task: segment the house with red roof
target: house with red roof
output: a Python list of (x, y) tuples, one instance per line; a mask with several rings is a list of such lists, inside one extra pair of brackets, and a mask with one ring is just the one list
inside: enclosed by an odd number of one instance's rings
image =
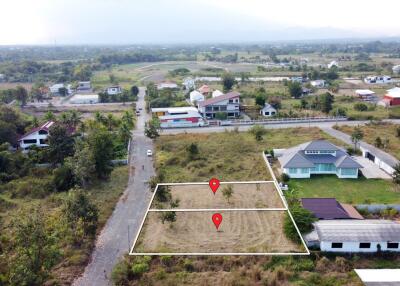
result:
[(34, 128), (19, 138), (18, 142), (20, 147), (22, 150), (26, 150), (30, 148), (31, 146), (35, 145), (39, 147), (46, 147), (48, 146), (47, 141), (49, 134), (49, 130), (52, 125), (56, 122), (53, 121), (49, 121), (38, 127)]
[(201, 115), (204, 117), (211, 119), (215, 118), (215, 115), (220, 112), (226, 113), (228, 118), (235, 118), (240, 116), (240, 93), (234, 91), (212, 98), (208, 99), (204, 101), (198, 103), (198, 109)]

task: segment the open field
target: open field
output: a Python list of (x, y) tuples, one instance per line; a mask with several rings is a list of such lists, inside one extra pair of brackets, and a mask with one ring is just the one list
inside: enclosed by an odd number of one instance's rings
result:
[[(263, 136), (263, 140), (259, 142), (255, 140), (254, 136), (246, 132), (229, 132), (206, 134), (188, 134), (168, 135), (162, 136), (156, 140), (156, 152), (155, 162), (157, 171), (163, 173), (163, 178), (162, 182), (208, 182), (210, 178), (216, 177), (222, 181), (237, 181), (270, 180), (271, 176), (268, 172), (261, 154), (265, 149), (280, 148), (286, 148), (300, 144), (315, 139), (327, 139), (339, 146), (343, 146), (342, 142), (335, 139), (317, 128), (290, 128), (286, 129), (274, 129), (268, 130), (266, 135)], [(194, 161), (190, 159), (186, 148), (192, 143), (198, 144), (199, 153)]]
[[(168, 186), (171, 196), (171, 200), (179, 200), (179, 208), (188, 209), (217, 208), (284, 208), (284, 205), (274, 184), (272, 183), (262, 183), (240, 184), (236, 183), (232, 184), (228, 184), (222, 183), (215, 195), (211, 190), (208, 184), (201, 185), (197, 184), (189, 185), (174, 185)], [(168, 204), (154, 200), (150, 208), (159, 208), (157, 209), (171, 208)], [(227, 186), (231, 186), (233, 191), (232, 197), (228, 199), (223, 196), (223, 191)]]
[(134, 252), (140, 252), (205, 253), (236, 253), (241, 252), (245, 253), (252, 252), (256, 253), (277, 252), (275, 253), (305, 252), (305, 250), (300, 246), (287, 239), (282, 230), (285, 211), (231, 211), (227, 212), (220, 212), (224, 218), (217, 232), (212, 222), (211, 217), (214, 212), (176, 212), (176, 221), (172, 223), (162, 223), (158, 212), (149, 212)]
[[(371, 124), (362, 126), (361, 128), (364, 134), (363, 141), (375, 146), (375, 141), (377, 137), (380, 137), (383, 143), (387, 138), (389, 141), (386, 148), (380, 148), (388, 153), (389, 153), (398, 159), (400, 159), (400, 138), (396, 136), (396, 131), (400, 126), (395, 124), (387, 123), (381, 123), (378, 125), (373, 125)], [(339, 126), (338, 129), (339, 130), (350, 135), (353, 131), (354, 127), (347, 126)]]
[(330, 198), (332, 197), (343, 203), (360, 204), (368, 203), (385, 204), (396, 204), (400, 203), (400, 190), (390, 180), (376, 179), (367, 179), (363, 178), (353, 179), (340, 179), (333, 175), (317, 175), (319, 176), (314, 176), (310, 179), (291, 179), (289, 182), (289, 186), (295, 193), (298, 198)]

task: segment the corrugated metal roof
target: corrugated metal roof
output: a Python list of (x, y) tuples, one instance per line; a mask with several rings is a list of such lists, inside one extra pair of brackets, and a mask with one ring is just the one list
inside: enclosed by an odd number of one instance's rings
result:
[(396, 242), (400, 241), (400, 224), (393, 221), (385, 220), (325, 220), (314, 223), (314, 226), (318, 234), (319, 241), (334, 242)]

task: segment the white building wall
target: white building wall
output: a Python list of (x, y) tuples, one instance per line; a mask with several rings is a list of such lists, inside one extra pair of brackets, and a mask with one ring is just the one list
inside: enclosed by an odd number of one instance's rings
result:
[[(377, 252), (378, 250), (377, 246), (379, 243), (381, 247), (381, 251), (389, 251), (400, 252), (400, 248), (396, 249), (387, 249), (387, 242), (371, 242), (371, 247), (367, 249), (361, 248), (362, 249), (359, 248), (360, 242), (343, 242), (343, 247), (341, 248), (332, 248), (332, 242), (327, 242), (323, 241), (320, 243), (320, 247), (321, 251), (330, 252), (362, 252), (366, 253)], [(334, 241), (339, 243), (341, 242), (339, 241)]]
[(375, 155), (368, 150), (362, 147), (360, 147), (360, 149), (362, 152), (362, 156), (366, 158), (367, 158), (367, 153), (370, 153), (375, 156), (374, 163), (377, 165), (383, 170), (389, 174), (393, 174), (395, 170), (394, 169), (394, 168), (390, 166), (390, 165), (383, 161)]
[[(47, 144), (42, 144), (40, 143), (40, 139), (46, 140), (48, 138), (48, 134), (39, 134), (38, 130), (37, 132), (31, 134), (23, 138), (20, 142), (20, 147), (24, 149), (25, 149), (33, 145), (35, 145), (39, 147), (45, 147), (49, 145)], [(24, 143), (24, 140), (36, 140), (36, 144), (34, 143)]]
[(284, 173), (290, 176), (290, 178), (310, 178), (310, 172), (306, 173), (302, 173), (301, 170), (302, 169), (296, 168), (296, 173), (289, 173), (289, 168), (283, 168), (283, 173)]

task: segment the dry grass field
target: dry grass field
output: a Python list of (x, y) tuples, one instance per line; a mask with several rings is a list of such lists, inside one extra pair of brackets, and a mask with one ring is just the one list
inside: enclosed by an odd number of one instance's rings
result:
[[(222, 184), (214, 195), (208, 184), (206, 185), (182, 185), (168, 186), (173, 201), (179, 200), (179, 209), (220, 208), (284, 208), (283, 203), (273, 183), (250, 183), (248, 184)], [(155, 198), (150, 208), (170, 208), (170, 204), (158, 202)], [(233, 191), (232, 196), (228, 199), (223, 194), (224, 190), (226, 190), (228, 186), (231, 186)]]
[(217, 231), (211, 219), (214, 212), (176, 212), (176, 221), (171, 223), (169, 222), (162, 223), (159, 212), (149, 212), (145, 223), (133, 252), (142, 253), (158, 252), (169, 253), (266, 253), (282, 253), (305, 252), (302, 246), (298, 245), (287, 239), (283, 232), (283, 222), (286, 211), (227, 211), (221, 212), (223, 219), (218, 231)]

